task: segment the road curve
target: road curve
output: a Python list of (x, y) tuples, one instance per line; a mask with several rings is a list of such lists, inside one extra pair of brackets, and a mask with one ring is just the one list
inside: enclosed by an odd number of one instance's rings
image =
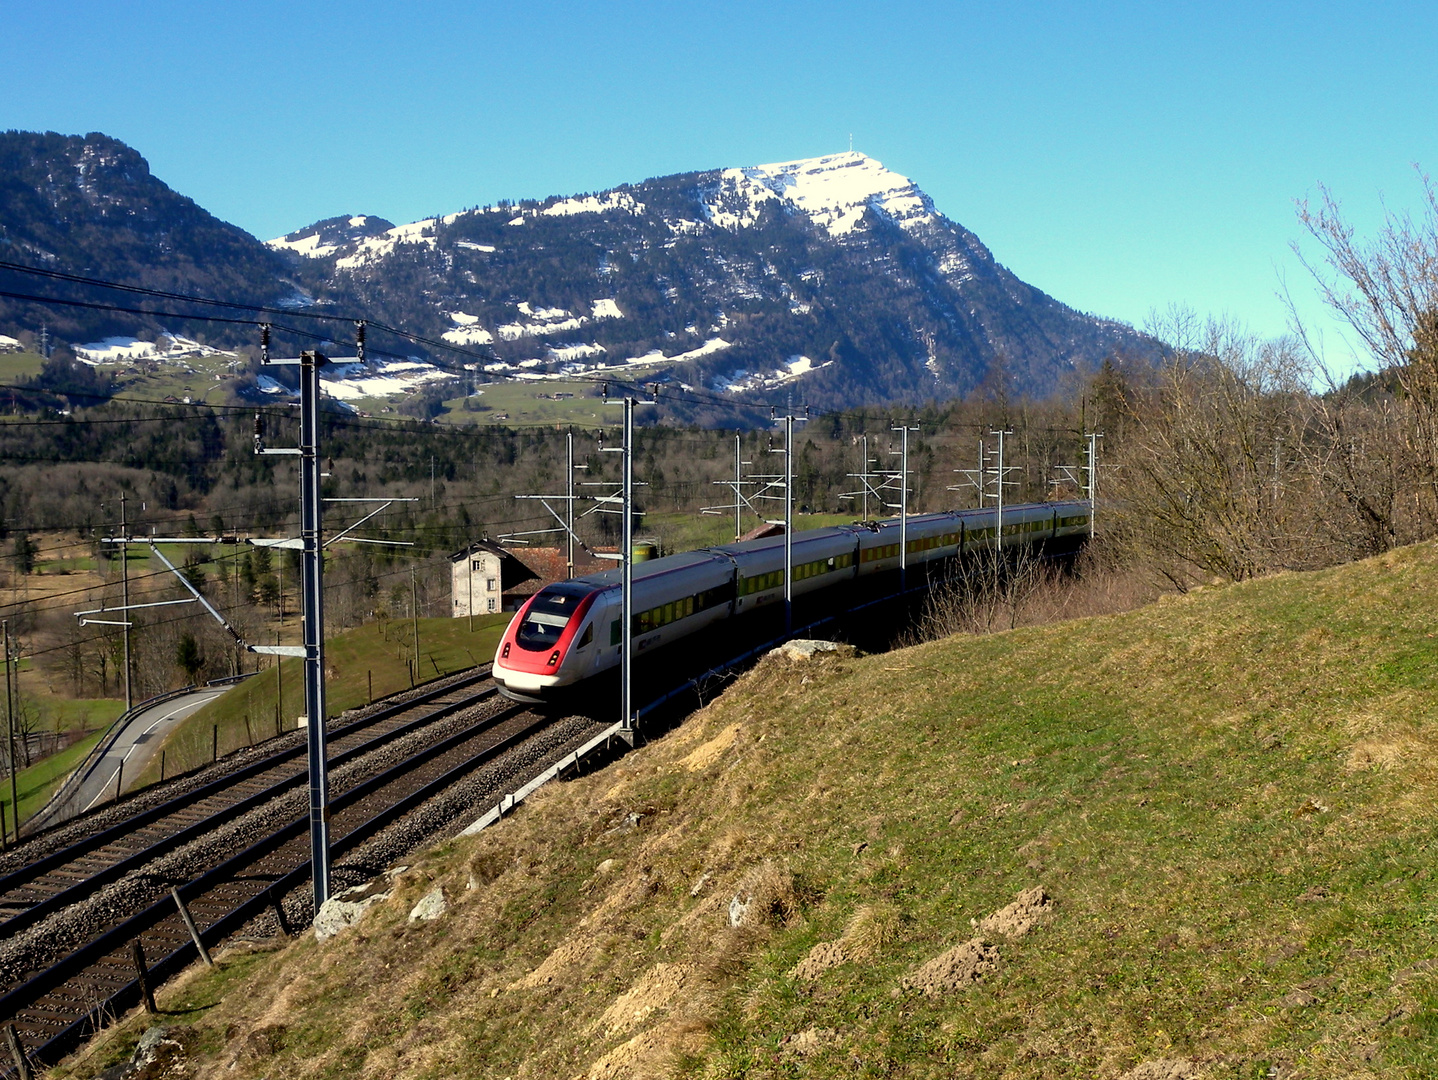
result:
[(183, 720), (228, 690), (229, 686), (203, 688), (165, 700), (138, 712), (131, 718), (102, 757), (89, 771), (71, 800), (77, 812), (84, 812), (115, 798), (117, 775), (122, 786), (137, 777), (158, 752), (165, 737)]

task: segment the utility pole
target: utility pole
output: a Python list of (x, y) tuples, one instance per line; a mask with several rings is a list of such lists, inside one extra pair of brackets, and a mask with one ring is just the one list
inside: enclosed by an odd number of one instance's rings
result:
[(739, 542), (742, 535), (742, 505), (743, 501), (740, 496), (742, 481), (742, 434), (736, 431), (735, 438), (735, 481), (734, 525), (735, 543)]
[(1090, 540), (1094, 539), (1096, 531), (1097, 482), (1099, 474), (1098, 463), (1098, 442), (1103, 436), (1097, 433), (1087, 433), (1087, 445), (1088, 495), (1090, 504), (1089, 533)]
[(987, 481), (987, 476), (985, 452), (985, 443), (981, 438), (978, 442), (978, 467), (972, 470), (964, 469), (956, 469), (952, 471), (966, 478), (966, 482), (956, 485), (949, 485), (945, 490), (954, 491), (961, 491), (971, 486), (976, 490), (978, 507), (982, 508), (985, 504), (985, 492)]
[(411, 570), (412, 602), (412, 616), (414, 647), (414, 671), (412, 682), (416, 685), (419, 681), (420, 667), (420, 654), (417, 599), (417, 569), (412, 565)]
[[(120, 548), (122, 567), (122, 603), (128, 612), (129, 606), (128, 577), (128, 528), (126, 508), (126, 496), (123, 490), (120, 497), (122, 542)], [(124, 677), (126, 712), (133, 709), (131, 645), (131, 622), (126, 618), (123, 630)]]
[(18, 809), (17, 761), (15, 740), (11, 683), (11, 653), (7, 619), (0, 623), (0, 633), (3, 637), (5, 672), (5, 694), (6, 716), (10, 779), (11, 808), (14, 825), (14, 837), (18, 844), (20, 833), (20, 821)]
[(773, 417), (774, 422), (784, 422), (785, 442), (782, 450), (771, 449), (770, 453), (783, 453), (785, 460), (784, 481), (784, 520), (772, 524), (783, 524), (785, 561), (784, 578), (785, 628), (786, 634), (793, 629), (793, 559), (792, 544), (793, 522), (793, 435), (795, 421), (804, 422), (808, 417), (797, 417), (791, 413), (781, 417)]
[(315, 350), (302, 352), (300, 366), (301, 410), (300, 463), (303, 641), (305, 660), (305, 694), (310, 797), (309, 804), (314, 904), (316, 914), (329, 896), (330, 869), (326, 710), (324, 665), (323, 572), (319, 437), (320, 369), (328, 360)]
[(757, 514), (758, 512), (750, 501), (743, 496), (743, 489), (747, 482), (743, 478), (742, 467), (751, 463), (742, 459), (742, 435), (736, 432), (734, 451), (734, 479), (730, 481), (712, 481), (715, 486), (729, 487), (734, 492), (734, 504), (701, 507), (701, 514), (717, 514), (723, 511), (732, 509), (734, 514), (734, 539), (737, 543), (743, 534), (742, 521), (742, 512), (746, 506)]
[[(317, 350), (304, 351), (298, 359), (270, 359), (269, 354), (270, 326), (261, 326), (261, 363), (300, 367), (300, 445), (296, 448), (265, 448), (261, 417), (256, 413), (254, 447), (256, 454), (299, 456), (301, 581), (302, 646), (248, 646), (254, 652), (276, 655), (278, 665), (282, 656), (296, 655), (304, 657), (304, 669), (313, 901), (317, 913), (329, 896), (330, 878), (329, 813), (325, 680), (324, 671), (323, 565), (321, 467), (318, 442), (320, 388), (319, 371), (329, 360)], [(282, 541), (271, 546), (295, 547), (295, 541)]]
[[(633, 488), (634, 410), (639, 401), (627, 393), (622, 400), (624, 412), (622, 445), (618, 448), (600, 447), (601, 452), (619, 452), (622, 456), (622, 481), (620, 499), (622, 511), (620, 562), (621, 566), (621, 736), (631, 747), (635, 744), (637, 723), (633, 708), (632, 664), (633, 658)], [(606, 383), (603, 389), (605, 404), (615, 404), (608, 399), (608, 387)]]
[(900, 516), (900, 593), (907, 592), (907, 527), (908, 505), (908, 441), (909, 432), (918, 430), (917, 426), (903, 424), (898, 427), (891, 427), (891, 431), (899, 431), (901, 435), (901, 453)]
[(994, 473), (996, 495), (996, 551), (1002, 552), (1003, 544), (1003, 526), (1004, 488), (1009, 483), (1006, 479), (1008, 469), (1004, 464), (1005, 438), (1013, 433), (1011, 429), (990, 430), (990, 434), (997, 437), (996, 462)]
[(573, 431), (568, 431), (566, 437), (566, 581), (574, 577), (575, 564), (574, 553), (574, 472), (575, 474)]
[[(575, 508), (576, 495), (575, 472), (589, 469), (585, 464), (575, 465), (574, 460), (573, 431), (566, 433), (566, 486), (563, 494), (556, 495), (536, 494), (515, 495), (516, 500), (538, 500), (560, 527), (511, 533), (500, 536), (499, 543), (528, 543), (528, 537), (549, 535), (555, 532), (564, 532), (566, 539), (566, 579), (573, 579), (575, 570), (575, 545), (584, 546), (578, 539), (575, 529)], [(562, 514), (551, 505), (551, 500), (564, 505), (566, 511)], [(602, 432), (599, 439), (602, 445)]]
[(632, 697), (633, 549), (633, 419), (635, 400), (632, 396), (626, 396), (623, 403), (624, 423), (622, 454), (622, 499), (623, 511), (621, 533), (622, 557), (622, 630), (621, 643), (622, 665), (622, 686), (621, 703), (623, 729), (632, 745), (635, 726)]
[(862, 484), (862, 521), (870, 521), (868, 504), (869, 488), (867, 481), (867, 475), (870, 463), (869, 459), (867, 434), (863, 433), (861, 437), (862, 452), (861, 465), (861, 473), (866, 478)]

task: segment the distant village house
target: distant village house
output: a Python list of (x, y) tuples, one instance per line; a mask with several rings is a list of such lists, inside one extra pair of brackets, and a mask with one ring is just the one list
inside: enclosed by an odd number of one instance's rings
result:
[[(503, 547), (493, 541), (481, 540), (451, 555), (452, 618), (516, 610), (531, 596), (548, 584), (567, 579), (566, 553), (558, 548), (525, 548), (518, 552)], [(596, 559), (582, 551), (576, 551), (576, 576), (612, 568), (612, 564)]]

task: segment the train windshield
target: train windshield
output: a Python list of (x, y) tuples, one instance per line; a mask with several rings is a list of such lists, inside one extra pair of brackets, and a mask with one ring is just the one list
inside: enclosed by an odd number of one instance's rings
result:
[(536, 595), (516, 633), (516, 642), (521, 648), (532, 651), (540, 651), (551, 648), (556, 644), (581, 601), (592, 591), (591, 587), (563, 583), (549, 586)]

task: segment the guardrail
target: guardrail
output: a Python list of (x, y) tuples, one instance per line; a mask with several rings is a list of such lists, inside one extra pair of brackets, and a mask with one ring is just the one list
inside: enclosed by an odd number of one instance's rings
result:
[(193, 692), (200, 688), (193, 684), (180, 689), (159, 694), (138, 703), (114, 720), (107, 732), (70, 774), (41, 809), (19, 826), (20, 834), (32, 836), (48, 827), (47, 821), (64, 808), (66, 802), (74, 797), (77, 788), (85, 782), (127, 727), (140, 713), (162, 702)]

